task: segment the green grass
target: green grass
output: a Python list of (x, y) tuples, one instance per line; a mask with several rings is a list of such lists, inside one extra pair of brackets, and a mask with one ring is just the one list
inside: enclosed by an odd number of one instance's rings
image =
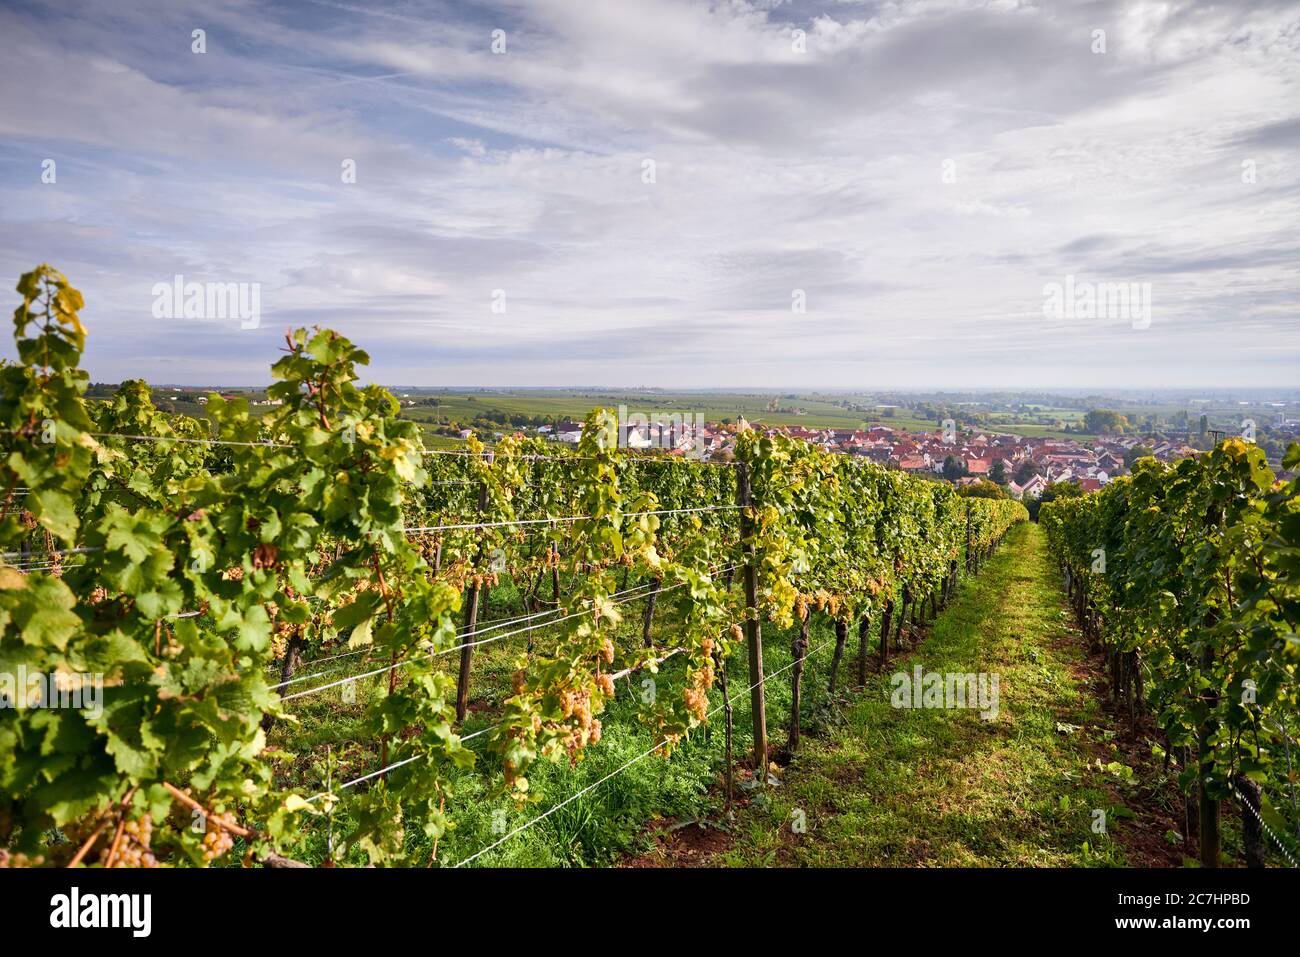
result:
[[(867, 688), (847, 709), (844, 722), (821, 737), (808, 738), (769, 800), (742, 813), (735, 843), (716, 863), (734, 866), (1069, 866), (1124, 863), (1119, 845), (1091, 830), (1092, 808), (1107, 809), (1111, 829), (1125, 812), (1116, 804), (1116, 772), (1089, 766), (1106, 735), (1098, 702), (1072, 674), (1082, 655), (1069, 633), (1067, 613), (1037, 525), (1020, 525), (979, 576), (965, 581), (954, 604), (937, 619), (931, 637), (915, 652), (869, 679)], [(974, 710), (896, 709), (890, 705), (890, 675), (916, 664), (935, 672), (986, 672), (999, 674), (1000, 706), (996, 720), (984, 721)], [(796, 811), (807, 821), (803, 834), (792, 832)]]

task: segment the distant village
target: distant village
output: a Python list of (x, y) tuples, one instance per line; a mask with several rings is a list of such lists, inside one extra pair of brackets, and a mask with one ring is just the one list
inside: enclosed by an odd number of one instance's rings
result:
[[(1166, 462), (1197, 454), (1198, 448), (1184, 441), (1159, 434), (1125, 433), (1082, 441), (1069, 438), (1030, 437), (986, 429), (970, 428), (912, 432), (881, 425), (860, 429), (812, 428), (797, 425), (769, 426), (748, 423), (742, 415), (736, 421), (704, 422), (701, 415), (664, 416), (658, 423), (634, 416), (620, 425), (618, 444), (631, 449), (659, 449), (673, 455), (708, 461), (727, 461), (733, 457), (737, 433), (755, 427), (769, 435), (781, 434), (814, 444), (828, 451), (862, 457), (881, 466), (948, 481), (961, 486), (993, 481), (1016, 499), (1038, 499), (1050, 485), (1072, 483), (1085, 491), (1094, 491), (1127, 472), (1138, 451)], [(557, 443), (577, 444), (583, 431), (581, 422), (562, 421), (523, 430)], [(206, 396), (182, 396), (179, 392), (171, 398), (206, 404)], [(451, 428), (448, 433), (466, 439), (474, 430)], [(256, 406), (280, 405), (280, 400), (260, 399), (251, 403)], [(404, 394), (400, 404), (410, 406), (416, 403)], [(1285, 422), (1293, 434), (1297, 423)]]
[[(948, 479), (961, 486), (990, 480), (1004, 487), (1015, 498), (1039, 498), (1048, 485), (1073, 482), (1086, 491), (1096, 491), (1116, 476), (1127, 473), (1133, 450), (1140, 447), (1159, 460), (1170, 461), (1196, 454), (1197, 449), (1185, 443), (1138, 435), (1104, 436), (1087, 443), (1061, 438), (1036, 438), (991, 431), (907, 432), (880, 425), (865, 429), (820, 429), (791, 426), (776, 427), (752, 426), (742, 417), (732, 424), (672, 421), (661, 424), (622, 425), (618, 442), (627, 448), (664, 449), (670, 454), (713, 460), (730, 460), (738, 432), (755, 427), (770, 435), (782, 434), (809, 442), (831, 452), (863, 457), (884, 467)], [(563, 422), (536, 430), (556, 442), (577, 444), (581, 436), (581, 423)]]

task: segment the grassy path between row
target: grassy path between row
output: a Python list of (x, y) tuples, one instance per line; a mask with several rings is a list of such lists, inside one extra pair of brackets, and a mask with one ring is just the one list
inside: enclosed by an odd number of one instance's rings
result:
[[(1111, 836), (1135, 814), (1124, 803), (1132, 783), (1091, 683), (1095, 677), (1073, 627), (1039, 527), (1027, 524), (1015, 528), (981, 574), (964, 582), (954, 602), (934, 621), (930, 634), (914, 651), (898, 656), (843, 708), (842, 721), (807, 739), (770, 794), (738, 809), (726, 844), (694, 862), (722, 866), (1080, 866), (1130, 863), (1124, 847)], [(998, 675), (997, 715), (989, 721), (972, 709), (898, 708), (891, 705), (892, 676), (919, 666), (926, 672)], [(662, 863), (672, 863), (673, 847), (665, 843)], [(1098, 812), (1105, 812), (1106, 832), (1097, 833)]]

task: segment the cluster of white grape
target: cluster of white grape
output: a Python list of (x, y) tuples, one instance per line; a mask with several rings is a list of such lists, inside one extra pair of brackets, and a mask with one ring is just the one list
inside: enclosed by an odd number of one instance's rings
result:
[(227, 853), (233, 845), (233, 841), (225, 825), (234, 825), (233, 818), (227, 815), (215, 814), (208, 817), (206, 823), (206, 829), (202, 842), (204, 850), (204, 858), (207, 862), (211, 862)]
[(146, 813), (141, 818), (128, 820), (123, 827), (123, 838), (111, 863), (113, 868), (152, 868), (158, 865), (151, 849), (152, 827), (151, 815)]
[(29, 856), (23, 853), (12, 853), (5, 849), (0, 847), (0, 868), (21, 868), (41, 866), (45, 860), (43, 856)]

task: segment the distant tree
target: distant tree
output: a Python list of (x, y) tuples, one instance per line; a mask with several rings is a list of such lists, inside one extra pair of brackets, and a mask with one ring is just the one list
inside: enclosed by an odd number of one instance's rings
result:
[(968, 475), (968, 470), (964, 462), (952, 455), (946, 457), (943, 466), (943, 476), (951, 482)]
[(990, 480), (1000, 486), (1007, 484), (1007, 475), (1004, 460), (999, 459), (993, 465), (990, 470), (989, 475)]
[(1040, 497), (1035, 501), (1031, 496), (1026, 496), (1024, 503), (1030, 514), (1032, 520), (1036, 521), (1041, 505), (1057, 499), (1081, 496), (1085, 494), (1077, 483), (1069, 482), (1053, 484), (1044, 489)]
[(1154, 450), (1147, 446), (1141, 445), (1137, 445), (1132, 448), (1125, 451), (1124, 456), (1124, 463), (1127, 468), (1131, 469), (1137, 460), (1144, 457), (1149, 457), (1154, 454)]
[(960, 487), (957, 491), (959, 495), (967, 497), (994, 499), (1007, 499), (1011, 496), (1006, 489), (999, 485), (987, 480), (980, 480), (969, 485)]
[(1022, 485), (1035, 475), (1043, 473), (1041, 467), (1031, 459), (1024, 459), (1017, 467), (1014, 474), (1014, 480), (1018, 485)]
[(1083, 420), (1084, 432), (1098, 434), (1122, 434), (1129, 425), (1126, 416), (1112, 410), (1094, 409), (1086, 413)]
[(1065, 498), (1078, 497), (1086, 494), (1076, 482), (1059, 482), (1048, 486), (1044, 489), (1039, 501), (1044, 502)]

